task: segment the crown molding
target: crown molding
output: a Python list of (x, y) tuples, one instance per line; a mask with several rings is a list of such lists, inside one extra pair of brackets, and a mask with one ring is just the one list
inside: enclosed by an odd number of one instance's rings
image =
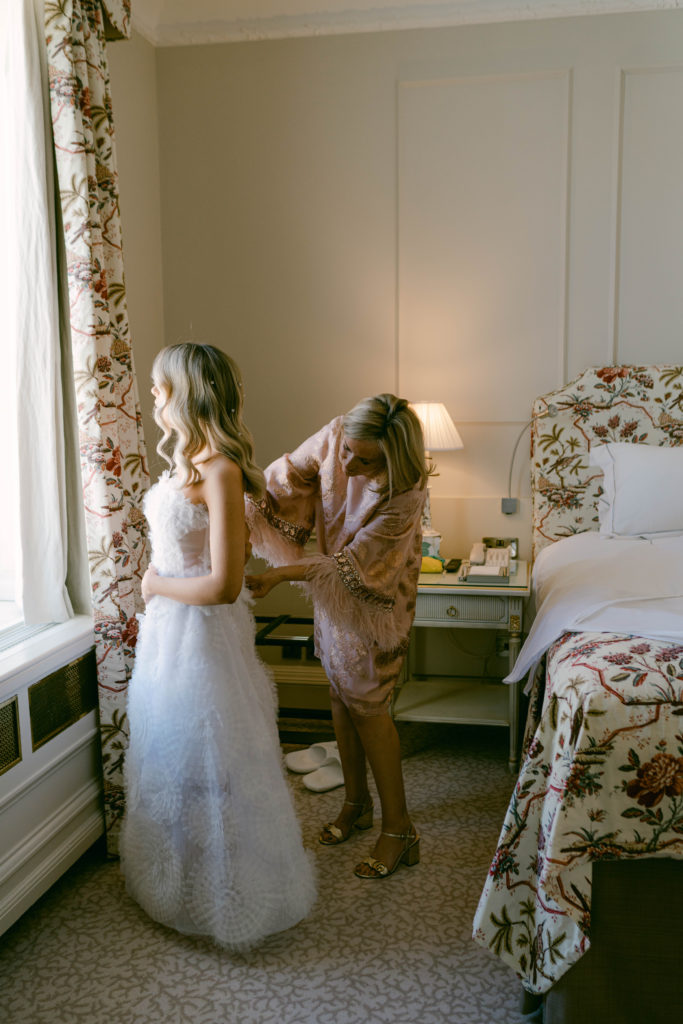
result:
[[(331, 6), (311, 13), (244, 18), (238, 17), (163, 20), (163, 0), (135, 0), (132, 11), (132, 27), (155, 47), (165, 47), (345, 34), (445, 27), (501, 22), (682, 9), (683, 0), (532, 0), (448, 0), (436, 3), (414, 2), (398, 3), (388, 7), (370, 6), (363, 9)], [(191, 5), (194, 15), (201, 11), (201, 1)]]
[(148, 42), (154, 46), (159, 46), (157, 23), (148, 14), (148, 12), (141, 12), (140, 6), (134, 6), (131, 15), (131, 25), (133, 30), (144, 38)]
[[(154, 46), (158, 46), (159, 28), (171, 19), (165, 18), (165, 7), (168, 0), (131, 0), (131, 22), (132, 28)], [(194, 0), (194, 11), (201, 13), (204, 0)]]

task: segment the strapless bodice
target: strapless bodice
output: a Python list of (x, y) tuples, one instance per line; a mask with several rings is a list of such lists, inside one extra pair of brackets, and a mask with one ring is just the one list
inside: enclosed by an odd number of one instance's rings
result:
[(174, 576), (187, 576), (202, 575), (210, 572), (209, 532), (208, 510), (204, 504), (194, 504), (175, 485), (174, 479), (167, 470), (148, 492), (144, 500), (144, 510), (150, 526), (152, 562), (161, 575)]

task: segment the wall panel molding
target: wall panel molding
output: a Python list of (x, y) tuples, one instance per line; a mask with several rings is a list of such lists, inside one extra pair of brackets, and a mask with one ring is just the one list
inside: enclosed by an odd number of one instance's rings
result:
[[(565, 69), (515, 74), (475, 75), (400, 81), (398, 89), (398, 228), (397, 232), (399, 389), (414, 400), (436, 399), (445, 402), (457, 421), (525, 421), (531, 398), (564, 383), (567, 365), (567, 332), (570, 159), (572, 71)], [(456, 366), (455, 372), (443, 375), (441, 367)]]
[(683, 294), (680, 287), (680, 268), (683, 258), (683, 140), (680, 130), (680, 112), (683, 107), (683, 65), (620, 68), (619, 136), (614, 249), (615, 257), (613, 361), (628, 363), (675, 362), (680, 354), (680, 339), (683, 332)]

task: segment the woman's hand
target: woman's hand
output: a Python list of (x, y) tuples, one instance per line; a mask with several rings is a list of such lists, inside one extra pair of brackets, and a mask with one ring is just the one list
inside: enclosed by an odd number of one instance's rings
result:
[(156, 592), (155, 587), (155, 581), (159, 574), (155, 567), (150, 565), (144, 574), (141, 585), (142, 595), (146, 605)]
[(244, 581), (254, 597), (259, 598), (265, 597), (275, 585), (280, 582), (280, 577), (276, 570), (269, 569), (260, 574), (254, 575), (247, 575)]

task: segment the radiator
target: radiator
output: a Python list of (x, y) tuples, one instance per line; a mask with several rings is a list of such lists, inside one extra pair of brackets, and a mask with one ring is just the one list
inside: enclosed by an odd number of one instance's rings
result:
[(0, 656), (0, 934), (13, 924), (25, 910), (55, 882), (104, 831), (97, 703), (96, 665), (92, 643), (92, 624), (88, 618), (80, 617), (38, 635)]

